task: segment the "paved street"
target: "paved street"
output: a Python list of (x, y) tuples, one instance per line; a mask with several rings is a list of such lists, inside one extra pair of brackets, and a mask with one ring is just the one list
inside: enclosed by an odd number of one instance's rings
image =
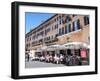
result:
[(33, 68), (46, 67), (62, 67), (66, 65), (60, 64), (56, 64), (43, 62), (37, 61), (31, 61), (27, 62), (26, 60), (25, 64), (25, 68)]

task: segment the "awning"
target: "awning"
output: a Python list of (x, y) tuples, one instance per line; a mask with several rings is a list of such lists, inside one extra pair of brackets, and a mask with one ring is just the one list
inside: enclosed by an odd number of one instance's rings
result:
[(40, 48), (42, 49), (40, 50), (45, 51), (47, 48), (47, 46), (44, 46)]
[(63, 45), (52, 45), (47, 47), (47, 51), (51, 51), (56, 50), (66, 49), (67, 48)]
[(42, 52), (42, 50), (43, 49), (39, 48), (35, 51), (38, 52)]
[(47, 47), (48, 46), (44, 46), (44, 47), (39, 48), (35, 51), (38, 52), (46, 51)]
[(81, 42), (70, 42), (63, 45), (66, 47), (68, 48), (66, 49), (74, 49), (85, 48), (89, 48), (89, 45), (85, 43)]

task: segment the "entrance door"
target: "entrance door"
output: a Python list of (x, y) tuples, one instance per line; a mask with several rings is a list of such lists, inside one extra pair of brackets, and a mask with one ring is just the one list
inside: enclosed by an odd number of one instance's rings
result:
[(81, 56), (80, 53), (80, 49), (75, 49), (75, 54), (79, 56)]
[(55, 54), (55, 51), (52, 51), (52, 55), (54, 58)]
[(71, 55), (71, 49), (67, 49), (67, 55)]
[(60, 54), (64, 54), (63, 55), (65, 54), (65, 50), (60, 50)]

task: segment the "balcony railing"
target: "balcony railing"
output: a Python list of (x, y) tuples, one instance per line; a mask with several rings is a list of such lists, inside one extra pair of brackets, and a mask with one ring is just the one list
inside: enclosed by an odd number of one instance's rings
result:
[(36, 46), (40, 45), (44, 43), (50, 43), (58, 41), (58, 40), (57, 36), (59, 35), (55, 36), (55, 38), (44, 39), (44, 41), (42, 38), (42, 41), (38, 40), (40, 41), (36, 41), (32, 43), (32, 46)]
[(58, 41), (58, 38), (55, 37), (55, 38), (49, 40), (45, 40), (45, 43), (50, 43)]

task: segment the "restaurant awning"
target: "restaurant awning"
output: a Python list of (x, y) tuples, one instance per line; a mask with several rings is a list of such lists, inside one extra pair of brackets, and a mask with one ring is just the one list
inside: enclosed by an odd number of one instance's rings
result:
[(81, 42), (70, 42), (63, 45), (66, 47), (68, 48), (66, 49), (74, 49), (85, 48), (89, 48), (89, 45), (85, 43)]
[(46, 51), (47, 47), (48, 46), (44, 46), (44, 47), (39, 48), (35, 51), (38, 52)]
[(51, 51), (56, 50), (66, 49), (66, 47), (62, 45), (52, 45), (47, 47), (47, 51)]
[(35, 51), (38, 52), (42, 52), (42, 50), (43, 49), (39, 48)]

